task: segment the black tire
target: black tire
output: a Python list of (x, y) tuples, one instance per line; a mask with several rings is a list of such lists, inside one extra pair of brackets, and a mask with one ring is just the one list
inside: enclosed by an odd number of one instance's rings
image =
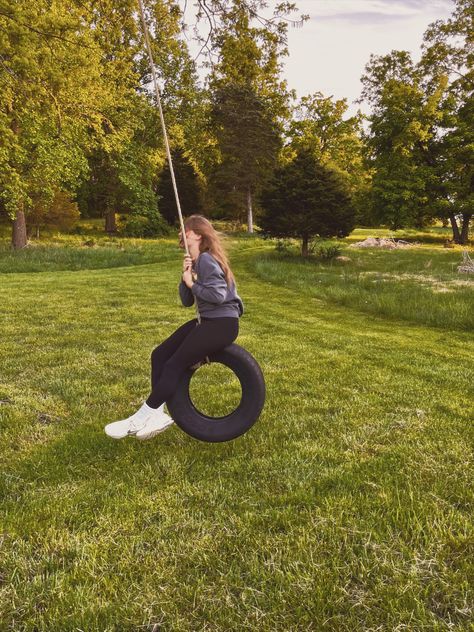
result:
[(211, 362), (218, 362), (230, 368), (239, 379), (242, 392), (241, 400), (237, 408), (228, 415), (221, 417), (209, 417), (201, 412), (194, 406), (189, 393), (190, 381), (199, 364), (187, 369), (181, 378), (177, 390), (167, 403), (168, 411), (179, 427), (190, 436), (205, 442), (222, 442), (231, 440), (245, 433), (257, 420), (264, 406), (266, 391), (264, 378), (260, 367), (255, 358), (242, 347), (233, 343), (223, 349), (208, 356)]

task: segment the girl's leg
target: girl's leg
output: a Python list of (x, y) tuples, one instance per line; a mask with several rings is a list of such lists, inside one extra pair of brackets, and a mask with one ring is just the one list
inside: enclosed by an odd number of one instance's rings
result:
[(165, 363), (175, 352), (193, 328), (196, 327), (197, 322), (197, 318), (185, 323), (181, 326), (170, 336), (153, 350), (151, 354), (151, 388), (153, 389), (158, 382)]
[[(143, 439), (150, 437), (158, 431), (165, 430), (163, 429), (174, 422), (171, 418), (164, 422), (164, 418), (159, 423), (159, 429), (151, 433), (148, 430), (144, 435), (140, 435), (150, 422), (150, 415), (154, 414), (145, 402), (138, 411), (128, 418), (115, 422), (106, 425), (105, 430), (106, 434), (112, 438), (119, 439), (131, 434)], [(152, 352), (151, 363), (152, 361), (152, 382), (154, 378), (159, 384), (159, 375), (163, 369), (168, 358), (172, 356), (182, 343), (190, 332), (196, 327), (197, 319), (193, 319), (180, 327), (167, 339)]]
[(157, 408), (171, 397), (177, 387), (182, 373), (189, 367), (204, 359), (208, 355), (229, 345), (237, 338), (239, 329), (239, 318), (222, 317), (208, 319), (193, 327), (176, 351), (165, 362), (162, 368), (161, 374), (150, 395), (146, 401), (147, 405), (153, 408)]

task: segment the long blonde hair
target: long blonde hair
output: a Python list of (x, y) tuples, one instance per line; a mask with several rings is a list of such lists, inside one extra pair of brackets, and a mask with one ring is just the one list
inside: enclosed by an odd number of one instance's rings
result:
[(223, 243), (224, 236), (220, 232), (215, 230), (210, 221), (202, 215), (198, 214), (194, 214), (185, 219), (184, 223), (185, 231), (192, 230), (202, 237), (199, 245), (200, 253), (208, 251), (218, 262), (224, 273), (228, 287), (235, 281)]

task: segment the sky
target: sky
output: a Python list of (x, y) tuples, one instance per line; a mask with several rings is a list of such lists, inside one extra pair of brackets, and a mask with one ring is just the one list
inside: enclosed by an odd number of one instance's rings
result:
[(286, 57), (284, 75), (290, 88), (294, 88), (300, 96), (320, 91), (325, 95), (348, 99), (351, 114), (359, 108), (366, 111), (365, 107), (352, 103), (360, 96), (361, 88), (360, 78), (371, 54), (382, 55), (395, 49), (411, 51), (416, 62), (419, 58), (423, 34), (429, 24), (438, 19), (447, 19), (453, 10), (455, 4), (450, 0), (295, 0), (300, 12), (311, 16), (302, 28), (288, 28), (289, 57)]
[[(430, 23), (438, 19), (447, 19), (454, 9), (453, 0), (294, 0), (301, 14), (309, 14), (309, 19), (302, 28), (288, 28), (288, 40), (289, 56), (284, 59), (284, 76), (290, 89), (295, 89), (299, 97), (320, 91), (326, 96), (332, 96), (336, 99), (347, 98), (349, 107), (348, 114), (353, 114), (359, 109), (367, 113), (367, 107), (353, 103), (360, 96), (361, 88), (360, 78), (371, 54), (382, 55), (395, 49), (411, 51), (416, 62), (419, 58), (423, 34)], [(192, 42), (188, 41), (192, 55), (196, 54), (198, 50)], [(269, 9), (279, 3), (274, 0), (269, 0)]]

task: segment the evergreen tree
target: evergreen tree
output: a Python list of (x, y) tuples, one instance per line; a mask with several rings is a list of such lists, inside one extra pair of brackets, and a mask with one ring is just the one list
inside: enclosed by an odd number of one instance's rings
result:
[(312, 150), (304, 147), (298, 149), (296, 156), (292, 161), (275, 170), (271, 184), (262, 192), (261, 201), (264, 212), (259, 222), (264, 234), (276, 237), (293, 237), (302, 239), (302, 255), (307, 257), (309, 240), (314, 236), (325, 237), (343, 237), (348, 235), (354, 227), (355, 211), (346, 185), (339, 174), (317, 160)]
[(228, 217), (235, 217), (243, 222), (246, 213), (249, 232), (253, 232), (253, 197), (275, 166), (281, 144), (281, 140), (278, 128), (264, 99), (258, 97), (251, 85), (230, 84), (217, 89), (212, 96), (213, 107), (211, 117), (220, 153), (220, 161), (216, 166), (212, 175), (212, 186), (220, 202), (219, 205)]
[(281, 23), (278, 29), (268, 25), (253, 26), (252, 20), (255, 16), (249, 4), (243, 0), (232, 0), (219, 28), (213, 34), (213, 46), (219, 57), (212, 70), (209, 82), (211, 105), (209, 132), (214, 135), (218, 154), (217, 165), (211, 176), (211, 183), (222, 208), (226, 209), (227, 215), (239, 219), (246, 213), (249, 232), (253, 232), (253, 199), (276, 165), (281, 144), (283, 120), (288, 116), (288, 93), (285, 82), (281, 80), (281, 56), (286, 53), (286, 25)]

